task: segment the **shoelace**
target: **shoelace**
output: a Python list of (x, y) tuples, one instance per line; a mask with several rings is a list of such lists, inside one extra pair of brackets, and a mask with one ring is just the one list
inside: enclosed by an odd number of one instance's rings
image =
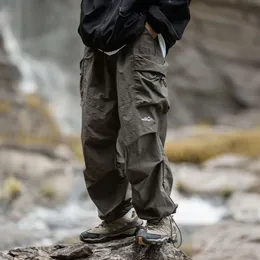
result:
[(102, 221), (100, 224), (95, 227), (96, 228), (103, 227), (107, 225), (105, 221)]
[(181, 247), (183, 240), (182, 234), (180, 229), (176, 222), (175, 221), (172, 215), (170, 217), (171, 235), (171, 239), (174, 245), (175, 245), (173, 239), (172, 240), (173, 236), (173, 222), (174, 224), (177, 228), (179, 234), (180, 240), (179, 245), (175, 247), (179, 249)]
[[(172, 215), (169, 216), (170, 224), (171, 232), (170, 237), (171, 241), (174, 245), (175, 247), (179, 249), (181, 247), (183, 240), (182, 234), (180, 229), (176, 222), (175, 221)], [(176, 226), (177, 229), (179, 234), (180, 241), (178, 246), (175, 246), (175, 241), (173, 239), (174, 230), (173, 227), (173, 223), (175, 227)], [(158, 224), (159, 224), (162, 219), (158, 219), (160, 220), (155, 220), (149, 221), (152, 223), (157, 225)], [(153, 229), (152, 226), (151, 229)]]
[(102, 221), (97, 227), (96, 225), (96, 228), (109, 226), (116, 225), (112, 222), (108, 223), (106, 221)]
[[(170, 221), (171, 235), (171, 242), (175, 245), (173, 238), (173, 234), (174, 232), (173, 228), (173, 224), (176, 226), (179, 234), (180, 240), (179, 245), (175, 247), (179, 249), (181, 246), (183, 242), (183, 239), (181, 231), (179, 227), (175, 221), (172, 215), (169, 216)], [(109, 224), (104, 221), (102, 221), (101, 224), (100, 224), (95, 228), (102, 227), (103, 227), (107, 225), (107, 224)], [(156, 220), (158, 221), (153, 221), (153, 223), (157, 223), (157, 224), (162, 220)]]

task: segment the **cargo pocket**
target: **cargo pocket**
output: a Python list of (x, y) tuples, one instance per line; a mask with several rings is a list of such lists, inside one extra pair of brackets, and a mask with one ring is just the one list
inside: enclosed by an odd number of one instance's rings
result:
[(80, 92), (81, 104), (80, 102), (81, 108), (84, 104), (86, 99), (86, 91), (88, 87), (88, 80), (86, 80), (90, 77), (87, 74), (88, 65), (90, 64), (94, 54), (92, 50), (89, 49), (91, 48), (86, 47), (83, 59), (80, 62)]
[(144, 56), (143, 57), (135, 56), (134, 61), (133, 68), (134, 84), (133, 88), (134, 88), (135, 95), (134, 95), (136, 107), (140, 108), (141, 107), (153, 106), (158, 110), (165, 114), (169, 111), (170, 105), (168, 96), (168, 92), (166, 80), (167, 63), (160, 64), (156, 63), (156, 59), (154, 60), (148, 58)]

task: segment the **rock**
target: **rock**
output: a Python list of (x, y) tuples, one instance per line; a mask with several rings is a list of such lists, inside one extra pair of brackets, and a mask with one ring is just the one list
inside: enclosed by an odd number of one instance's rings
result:
[(257, 173), (255, 174), (260, 174), (260, 158), (257, 159), (251, 163), (248, 169), (252, 172)]
[(50, 230), (46, 229), (39, 230), (41, 231), (35, 230), (25, 230), (20, 228), (15, 225), (15, 222), (13, 222), (5, 220), (5, 225), (1, 225), (0, 228), (1, 235), (0, 238), (0, 251), (9, 249), (15, 246), (18, 247), (25, 246), (29, 244), (33, 244), (37, 241), (41, 241), (43, 237), (47, 238), (50, 234)]
[(199, 231), (193, 237), (193, 250), (194, 254), (192, 260), (221, 260), (225, 259), (232, 260), (260, 260), (260, 225), (253, 224), (247, 223), (243, 223), (228, 221), (212, 226), (207, 227)]
[(177, 188), (182, 191), (193, 194), (208, 195), (214, 196), (215, 195), (219, 195), (224, 197), (229, 195), (236, 191), (247, 191), (259, 188), (259, 178), (255, 175), (249, 172), (237, 169), (216, 169), (212, 170), (208, 169), (200, 168), (194, 165), (185, 164), (178, 166), (173, 166), (173, 172), (175, 172), (175, 177), (177, 184)]
[(37, 194), (35, 194), (35, 190), (32, 188), (28, 189), (26, 186), (26, 188), (17, 198), (12, 200), (8, 198), (4, 201), (2, 201), (2, 204), (4, 204), (4, 209), (3, 211), (5, 215), (6, 215), (11, 219), (15, 220), (19, 220), (21, 218), (26, 214), (31, 211), (34, 206), (35, 206)]
[[(7, 148), (0, 148), (0, 166), (1, 170), (0, 181), (0, 196), (5, 197), (0, 203), (5, 205), (4, 208), (5, 213), (11, 214), (11, 216), (18, 219), (32, 209), (34, 205), (43, 205), (49, 207), (55, 207), (58, 205), (67, 201), (73, 191), (75, 179), (74, 176), (74, 162), (65, 160), (65, 157), (57, 154), (51, 157), (50, 154), (34, 150), (11, 149)], [(13, 194), (12, 190), (17, 187), (7, 187), (8, 180), (13, 178), (24, 187), (14, 199), (13, 196), (4, 196), (7, 194)], [(3, 186), (6, 186), (6, 187), (3, 191)], [(8, 188), (7, 193), (5, 190)]]
[(215, 126), (209, 125), (191, 125), (189, 126), (184, 126), (176, 128), (169, 128), (167, 133), (167, 137), (166, 141), (168, 142), (172, 141), (181, 140), (187, 139), (193, 137), (202, 137), (209, 136), (215, 134), (222, 134), (231, 133), (237, 130), (235, 128), (223, 125), (213, 125)]
[(51, 159), (44, 155), (36, 153), (30, 152), (25, 152), (17, 150), (1, 149), (0, 152), (0, 165), (5, 175), (15, 176), (19, 177), (23, 179), (27, 179), (29, 178), (38, 180), (45, 177), (49, 174), (53, 174), (53, 172), (62, 171), (64, 167), (64, 163), (58, 163), (55, 160)]
[(228, 126), (231, 126), (240, 129), (252, 128), (259, 127), (260, 121), (260, 110), (258, 109), (248, 109), (239, 113), (230, 115), (231, 114), (224, 114), (219, 117), (217, 123), (220, 124)]
[(0, 253), (0, 260), (12, 260), (12, 257), (10, 256), (5, 255), (2, 253)]
[(0, 260), (4, 260), (8, 259), (12, 260), (27, 259), (50, 260), (52, 259), (69, 260), (85, 259), (92, 260), (128, 260), (132, 259), (149, 260), (173, 260), (171, 259), (180, 260), (190, 260), (190, 258), (186, 256), (180, 251), (173, 246), (173, 244), (167, 244), (163, 246), (140, 247), (134, 243), (134, 238), (128, 238), (120, 240), (101, 244), (91, 245), (81, 243), (70, 245), (60, 245), (49, 247), (30, 248), (26, 248), (10, 250), (7, 254), (0, 256)]
[(249, 193), (235, 193), (230, 199), (228, 202), (228, 206), (232, 216), (236, 221), (246, 222), (259, 223), (260, 225), (260, 196), (259, 194)]
[(57, 158), (59, 158), (64, 161), (72, 161), (74, 157), (74, 156), (70, 148), (67, 146), (63, 144), (62, 144), (60, 145), (59, 145), (55, 148), (54, 153)]
[[(170, 112), (170, 125), (177, 126), (184, 124), (191, 124), (195, 122), (201, 122), (226, 123), (230, 125), (247, 127), (251, 125), (259, 125), (259, 117), (255, 116), (248, 118), (244, 118), (244, 112), (248, 109), (258, 111), (256, 114), (260, 115), (260, 83), (259, 66), (260, 56), (255, 54), (260, 52), (260, 45), (255, 43), (260, 41), (260, 30), (258, 25), (260, 21), (259, 12), (260, 7), (259, 1), (251, 0), (247, 1), (243, 0), (230, 0), (226, 1), (220, 0), (213, 0), (209, 1), (201, 0), (192, 2), (191, 7), (192, 19), (185, 32), (183, 40), (175, 45), (169, 53), (168, 58), (170, 64), (168, 76), (168, 84), (172, 108)], [(240, 120), (225, 120), (226, 115), (235, 115)]]
[(246, 168), (247, 166), (247, 165), (253, 160), (248, 157), (240, 155), (230, 154), (225, 154), (216, 157), (205, 162), (203, 166), (207, 169), (218, 169), (216, 168), (223, 169), (223, 170), (229, 168), (233, 169), (236, 168), (240, 169), (242, 168)]
[(72, 172), (72, 168), (69, 166), (64, 165), (63, 173), (62, 171), (60, 171), (56, 173), (55, 172), (53, 176), (48, 176), (48, 178), (41, 181), (40, 191), (41, 195), (47, 198), (52, 199), (56, 199), (56, 203), (58, 199), (62, 201), (67, 201), (67, 199), (72, 195), (70, 194), (74, 192), (73, 189), (75, 180), (74, 180)]

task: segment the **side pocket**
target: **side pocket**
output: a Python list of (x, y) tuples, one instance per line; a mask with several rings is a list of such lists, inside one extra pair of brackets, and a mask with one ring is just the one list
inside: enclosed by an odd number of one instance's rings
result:
[(83, 105), (83, 98), (84, 94), (83, 96), (84, 88), (84, 57), (80, 62), (80, 97), (81, 101), (80, 104), (82, 108)]
[(86, 94), (89, 83), (90, 73), (88, 73), (88, 68), (90, 65), (94, 57), (94, 52), (91, 48), (87, 47), (85, 47), (84, 57), (83, 58), (80, 62), (80, 91), (81, 105), (82, 107), (86, 99)]
[(166, 81), (166, 75), (167, 63), (159, 64), (154, 61), (150, 60), (145, 57), (135, 57), (134, 66), (134, 81), (135, 101), (137, 107), (152, 106), (156, 107), (160, 111), (165, 114), (168, 112), (170, 105), (168, 95), (168, 91)]

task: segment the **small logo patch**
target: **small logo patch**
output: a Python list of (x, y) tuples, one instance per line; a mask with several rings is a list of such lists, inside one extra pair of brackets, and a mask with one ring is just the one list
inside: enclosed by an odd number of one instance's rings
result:
[(142, 121), (149, 122), (153, 121), (153, 118), (149, 116), (142, 118)]

